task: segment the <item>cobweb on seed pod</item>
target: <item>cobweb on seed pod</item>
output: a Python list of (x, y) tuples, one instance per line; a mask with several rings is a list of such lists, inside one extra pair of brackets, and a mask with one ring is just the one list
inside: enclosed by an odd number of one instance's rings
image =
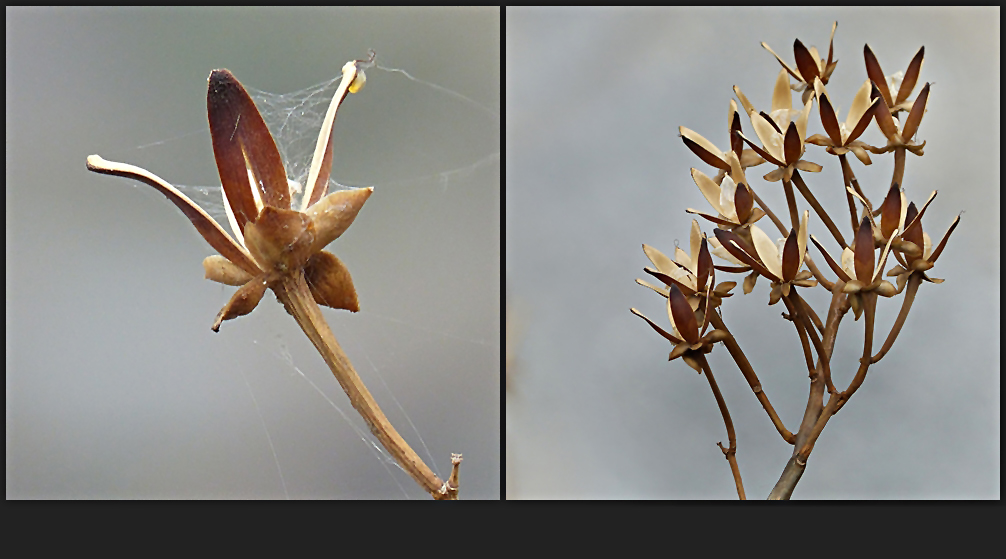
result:
[[(450, 452), (461, 452), (454, 434), (438, 442), (436, 434), (452, 423), (468, 421), (463, 413), (440, 409), (440, 414), (425, 412), (455, 401), (470, 405), (471, 387), (500, 374), (499, 212), (499, 107), (487, 105), (451, 89), (413, 77), (408, 71), (377, 65), (366, 70), (368, 83), (361, 92), (349, 95), (340, 108), (334, 128), (334, 158), (329, 190), (373, 186), (376, 190), (347, 236), (328, 247), (347, 262), (361, 297), (361, 312), (354, 314), (326, 309), (323, 313), (369, 389), (403, 437), (443, 480), (450, 472)], [(255, 330), (250, 352), (259, 365), (235, 377), (260, 420), (264, 465), (277, 471), (275, 488), (256, 489), (279, 498), (354, 497), (421, 498), (425, 495), (380, 446), (303, 334), (270, 295), (255, 313), (241, 319)], [(272, 94), (245, 84), (275, 139), (291, 184), (304, 185), (320, 126), (341, 76), (292, 93)], [(302, 447), (315, 444), (323, 447), (325, 466), (334, 474), (344, 467), (348, 456), (369, 453), (381, 464), (374, 482), (359, 482), (359, 493), (341, 487), (333, 493), (303, 493), (312, 475), (297, 472), (320, 461)], [(212, 158), (207, 127), (193, 132), (138, 146), (131, 150), (192, 149), (191, 157)], [(175, 185), (229, 230), (219, 185)], [(345, 432), (340, 442), (316, 442), (315, 434), (325, 430)], [(484, 423), (495, 427), (490, 439), (499, 437), (499, 411)], [(234, 289), (215, 285), (222, 307)], [(327, 420), (305, 419), (319, 410), (327, 410)], [(150, 169), (171, 182), (171, 171)], [(390, 282), (391, 290), (370, 287), (373, 283)], [(354, 255), (351, 250), (362, 245), (367, 249)], [(497, 443), (495, 457), (484, 457), (499, 464)]]

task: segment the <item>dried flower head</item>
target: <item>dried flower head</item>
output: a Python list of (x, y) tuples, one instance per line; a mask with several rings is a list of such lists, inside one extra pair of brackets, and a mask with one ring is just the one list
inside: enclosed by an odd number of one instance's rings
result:
[(796, 91), (804, 91), (802, 100), (805, 104), (812, 94), (814, 88), (813, 84), (815, 79), (819, 78), (826, 85), (837, 65), (837, 60), (833, 60), (833, 42), (837, 24), (837, 20), (833, 25), (829, 42), (828, 56), (826, 60), (820, 57), (815, 46), (808, 48), (798, 39), (794, 40), (794, 53), (796, 64), (796, 70), (789, 65), (764, 42), (760, 45), (770, 52), (790, 75), (799, 83), (792, 87)]
[[(747, 168), (761, 164), (765, 161), (752, 150), (743, 148), (743, 141), (735, 133), (742, 131), (741, 118), (735, 100), (730, 100), (730, 109), (728, 119), (728, 130), (730, 145), (730, 150), (722, 151), (708, 140), (696, 132), (683, 126), (679, 126), (679, 134), (686, 146), (708, 164), (719, 169), (718, 173), (713, 180), (718, 186), (726, 174), (730, 174), (735, 183), (746, 183), (743, 170)], [(732, 164), (730, 157), (731, 152), (737, 162)]]
[(899, 111), (910, 112), (914, 103), (908, 99), (917, 82), (924, 59), (924, 46), (920, 48), (909, 64), (905, 72), (899, 71), (889, 77), (884, 74), (876, 57), (867, 43), (864, 47), (864, 55), (868, 78), (878, 86), (878, 92), (889, 112), (896, 117)]
[[(903, 126), (899, 127), (899, 123), (888, 111), (880, 110), (875, 111), (876, 120), (880, 129), (887, 139), (887, 145), (880, 148), (869, 148), (873, 153), (880, 154), (889, 152), (901, 148), (921, 157), (926, 141), (919, 144), (913, 140), (923, 117), (930, 90), (930, 84), (926, 83), (916, 100), (912, 103), (910, 112)], [(880, 91), (874, 83), (871, 95), (875, 97), (881, 95)]]
[(894, 253), (900, 264), (888, 271), (887, 276), (896, 276), (897, 286), (899, 292), (903, 289), (909, 278), (914, 273), (919, 273), (924, 280), (934, 283), (943, 283), (943, 279), (930, 277), (925, 273), (932, 268), (945, 247), (950, 236), (960, 221), (960, 216), (956, 217), (935, 250), (933, 250), (931, 238), (922, 229), (921, 217), (937, 194), (934, 190), (921, 210), (917, 210), (914, 202), (909, 204), (906, 210), (904, 219), (909, 223), (901, 236), (905, 241), (921, 249), (914, 253)]
[[(754, 206), (754, 198), (751, 191), (744, 182), (736, 183), (732, 176), (725, 176), (719, 184), (697, 169), (692, 168), (691, 172), (693, 180), (709, 203), (717, 213), (713, 216), (690, 208), (686, 212), (698, 215), (718, 225), (732, 230), (750, 225), (756, 222), (764, 216), (765, 212), (759, 208)], [(727, 159), (732, 162), (733, 166), (740, 167), (736, 157), (733, 152), (727, 154)]]
[[(808, 233), (807, 229), (809, 212), (805, 211), (800, 224), (799, 232), (792, 230), (785, 240), (780, 240), (779, 247), (759, 228), (753, 225), (750, 229), (751, 244), (733, 232), (716, 229), (714, 233), (724, 249), (735, 258), (772, 282), (769, 304), (773, 305), (783, 296), (788, 296), (792, 286), (809, 287), (817, 285), (810, 271), (799, 271), (805, 259)], [(746, 281), (745, 288), (746, 293), (751, 291)], [(751, 287), (755, 284), (752, 278)]]
[(839, 122), (835, 111), (823, 83), (820, 79), (815, 79), (815, 87), (822, 123), (827, 135), (816, 134), (806, 139), (807, 143), (825, 147), (827, 152), (837, 156), (852, 151), (864, 165), (870, 165), (872, 162), (866, 150), (871, 147), (867, 144), (858, 140), (873, 118), (875, 108), (880, 101), (879, 99), (870, 99), (871, 86), (869, 80), (865, 81), (855, 96), (845, 122)]
[(355, 312), (360, 309), (350, 273), (338, 258), (323, 249), (346, 231), (372, 192), (372, 188), (339, 191), (326, 195), (330, 176), (332, 128), (337, 110), (348, 93), (358, 91), (364, 79), (353, 60), (344, 66), (342, 82), (333, 99), (321, 129), (306, 188), (298, 211), (291, 208), (293, 193), (277, 147), (256, 106), (240, 82), (228, 70), (214, 70), (208, 78), (207, 111), (214, 152), (222, 187), (221, 191), (233, 237), (200, 207), (160, 177), (135, 166), (107, 161), (96, 155), (88, 156), (87, 167), (95, 172), (132, 178), (149, 184), (166, 196), (186, 215), (204, 238), (220, 254), (207, 257), (203, 262), (206, 278), (228, 285), (241, 286), (217, 316), (212, 328), (216, 332), (223, 321), (250, 313), (258, 304), (267, 288), (276, 284), (292, 273), (304, 271), (316, 303)]
[(734, 133), (745, 141), (758, 155), (779, 168), (765, 175), (764, 179), (769, 182), (790, 181), (795, 169), (811, 172), (820, 172), (823, 168), (815, 163), (803, 160), (804, 142), (807, 137), (807, 124), (812, 101), (809, 97), (805, 102), (802, 111), (796, 112), (792, 107), (792, 101), (788, 85), (788, 77), (785, 71), (780, 71), (773, 96), (771, 113), (758, 112), (743, 95), (738, 87), (733, 88), (747, 110), (756, 134), (762, 145), (758, 146), (739, 131)]

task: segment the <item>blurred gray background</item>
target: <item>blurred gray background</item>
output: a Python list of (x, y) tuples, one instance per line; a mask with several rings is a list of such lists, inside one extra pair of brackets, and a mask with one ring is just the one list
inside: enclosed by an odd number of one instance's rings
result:
[[(324, 311), (339, 340), (392, 422), (426, 460), (421, 436), (441, 477), (449, 475), (451, 452), (463, 452), (462, 498), (500, 497), (500, 392), (499, 111), (500, 17), (497, 9), (6, 9), (6, 496), (17, 498), (428, 498), (411, 479), (372, 451), (366, 427), (307, 339), (269, 293), (255, 312), (210, 332), (213, 319), (235, 290), (203, 279), (202, 259), (213, 251), (175, 207), (149, 187), (85, 171), (88, 154), (143, 166), (176, 185), (219, 185), (206, 123), (206, 79), (213, 68), (227, 67), (250, 88), (278, 93), (300, 90), (338, 76), (344, 63), (376, 49), (380, 63), (470, 98), (475, 104), (394, 73), (368, 69), (368, 86), (343, 104), (336, 126), (333, 177), (342, 184), (376, 188), (352, 229), (330, 247), (351, 270), (363, 311)], [(352, 419), (346, 420), (297, 373), (299, 369)]]
[[(687, 248), (691, 218), (684, 208), (710, 209), (688, 174), (691, 166), (713, 174), (677, 137), (678, 125), (687, 126), (724, 148), (731, 86), (738, 85), (756, 107), (767, 109), (780, 64), (758, 44), (763, 40), (792, 64), (795, 37), (826, 54), (832, 21), (839, 20), (834, 46), (838, 65), (828, 88), (844, 119), (853, 95), (866, 78), (862, 45), (869, 42), (887, 75), (904, 69), (922, 44), (927, 48), (920, 83), (934, 82), (918, 138), (927, 141), (923, 158), (909, 155), (905, 185), (909, 199), (922, 203), (934, 188), (940, 193), (924, 217), (924, 228), (938, 243), (958, 212), (964, 217), (931, 275), (947, 279), (943, 285), (924, 284), (899, 340), (884, 360), (872, 367), (863, 387), (822, 432), (794, 499), (998, 499), (1000, 495), (1000, 327), (999, 314), (1000, 8), (753, 9), (507, 9), (507, 289), (520, 333), (512, 390), (507, 396), (507, 496), (519, 498), (737, 498), (729, 467), (715, 443), (728, 440), (708, 383), (680, 361), (667, 364), (668, 344), (628, 310), (632, 306), (665, 324), (664, 299), (633, 282), (649, 264), (640, 247), (646, 242), (671, 255), (676, 242)], [(783, 306), (767, 307), (768, 283), (761, 280), (752, 295), (729, 298), (722, 311), (788, 428), (796, 430), (807, 400), (807, 374), (792, 325), (779, 317)], [(748, 497), (765, 499), (791, 454), (723, 348), (711, 353), (711, 363), (737, 428), (739, 463)], [(833, 215), (847, 216), (837, 159), (810, 145), (807, 158), (826, 166), (821, 174), (805, 174), (809, 185)], [(863, 321), (854, 322), (849, 315), (842, 325), (832, 367), (840, 389), (848, 385), (861, 354)], [(851, 163), (869, 197), (881, 201), (893, 167), (893, 156), (875, 156), (872, 167)], [(769, 205), (785, 215), (781, 187), (760, 180), (770, 167), (750, 168), (747, 176)], [(882, 344), (902, 302), (881, 300), (876, 347)], [(812, 211), (811, 232), (830, 240)], [(828, 297), (819, 287), (811, 300), (820, 310)], [(880, 143), (880, 132), (873, 124), (863, 139)], [(811, 133), (823, 132), (814, 106)]]

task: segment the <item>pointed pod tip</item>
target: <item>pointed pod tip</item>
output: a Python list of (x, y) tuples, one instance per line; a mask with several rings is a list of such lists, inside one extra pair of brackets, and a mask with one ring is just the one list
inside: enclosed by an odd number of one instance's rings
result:
[(218, 85), (225, 85), (230, 83), (237, 82), (237, 80), (229, 70), (225, 69), (213, 69), (208, 77), (208, 82), (211, 86)]

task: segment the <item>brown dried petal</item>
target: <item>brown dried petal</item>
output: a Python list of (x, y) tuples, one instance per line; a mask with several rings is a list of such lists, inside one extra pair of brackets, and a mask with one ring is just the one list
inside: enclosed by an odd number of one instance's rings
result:
[(730, 167), (723, 159), (720, 150), (714, 145), (703, 137), (695, 132), (683, 126), (679, 126), (679, 134), (686, 146), (707, 164), (723, 170), (729, 171)]
[(911, 93), (917, 82), (923, 61), (924, 55), (924, 45), (919, 50), (910, 63), (902, 81), (895, 104), (899, 104), (905, 101)]
[(236, 291), (225, 307), (219, 312), (214, 323), (211, 328), (214, 332), (218, 331), (222, 321), (231, 319), (248, 314), (258, 305), (267, 287), (268, 283), (263, 275), (252, 280)]
[[(914, 202), (910, 202), (907, 209), (905, 219), (908, 225), (901, 236), (903, 240), (910, 242), (919, 247), (924, 246), (924, 241), (923, 232), (920, 220), (917, 220), (918, 212)], [(921, 255), (913, 256), (909, 255), (908, 262), (913, 261)]]
[(244, 285), (251, 280), (253, 276), (224, 257), (219, 255), (212, 255), (204, 259), (203, 264), (205, 272), (205, 278), (222, 284), (234, 286), (240, 286)]
[(665, 330), (634, 308), (629, 309), (632, 313), (646, 321), (657, 333), (675, 345), (682, 343), (682, 341)]
[(782, 279), (787, 282), (794, 280), (802, 262), (800, 260), (800, 253), (797, 234), (792, 228), (783, 249), (781, 268)]
[(843, 141), (837, 117), (833, 108), (825, 92), (822, 91), (818, 97), (820, 113), (823, 126), (829, 137), (835, 146), (843, 146)]
[(751, 216), (754, 203), (754, 199), (750, 190), (744, 183), (738, 183), (735, 190), (734, 203), (738, 219), (741, 224), (747, 223)]
[(880, 280), (874, 288), (874, 291), (878, 294), (885, 297), (892, 297), (898, 293), (898, 289), (894, 285), (888, 281), (884, 280)]
[(706, 238), (702, 236), (698, 257), (696, 276), (696, 287), (698, 291), (704, 291), (713, 269), (713, 263)]
[(313, 252), (319, 251), (341, 235), (353, 222), (367, 200), (373, 192), (373, 187), (359, 189), (341, 190), (330, 194), (308, 209), (305, 213), (310, 217), (314, 224), (316, 238), (312, 247)]
[[(263, 204), (285, 209), (290, 208), (289, 187), (282, 161), (273, 139), (253, 101), (238, 80), (226, 69), (212, 71), (208, 80), (207, 107), (213, 147), (222, 186), (241, 230), (247, 222), (255, 220), (259, 212), (251, 188), (257, 188)], [(257, 184), (250, 184), (249, 170)]]
[(725, 249), (732, 255), (743, 263), (751, 267), (756, 272), (772, 279), (775, 279), (775, 275), (770, 272), (760, 261), (754, 258), (755, 250), (751, 247), (736, 234), (730, 231), (718, 229), (714, 229), (714, 234)]
[(854, 242), (855, 264), (855, 270), (857, 278), (862, 282), (871, 283), (875, 265), (874, 246), (872, 228), (868, 219), (864, 216)]
[(808, 84), (813, 84), (815, 78), (819, 76), (818, 62), (798, 38), (794, 43), (794, 50), (797, 66), (804, 82)]
[(872, 99), (872, 102), (859, 119), (845, 140), (845, 145), (847, 146), (861, 136), (865, 131), (869, 124), (874, 119), (874, 112), (881, 102), (880, 98)]
[(322, 251), (312, 255), (305, 267), (305, 277), (316, 303), (338, 309), (344, 309), (353, 312), (359, 312), (359, 305), (356, 291), (349, 272), (343, 263), (334, 255), (326, 251)]
[(759, 276), (758, 272), (753, 272), (746, 276), (743, 282), (743, 293), (747, 294), (751, 293), (756, 283), (756, 281)]
[(669, 298), (669, 309), (675, 328), (682, 336), (686, 342), (693, 345), (699, 342), (700, 339), (698, 325), (693, 311), (687, 299), (676, 284), (672, 284), (670, 289)]
[[(889, 109), (885, 110), (881, 109), (876, 109), (874, 113), (877, 122), (883, 134), (889, 139), (894, 139), (898, 132), (897, 126), (895, 124)], [(878, 83), (874, 83), (871, 96), (878, 96), (884, 94), (885, 90), (880, 87)], [(886, 82), (879, 82), (886, 87)]]
[(868, 78), (877, 85), (878, 92), (884, 100), (887, 107), (893, 107), (895, 104), (891, 98), (885, 75), (882, 70), (876, 57), (867, 43), (864, 48), (864, 55)]
[(260, 271), (246, 250), (221, 228), (219, 224), (194, 202), (171, 185), (156, 175), (142, 168), (129, 164), (107, 161), (97, 155), (90, 155), (87, 159), (87, 168), (94, 172), (133, 179), (143, 182), (153, 187), (165, 196), (181, 210), (211, 247), (249, 273), (258, 274)]
[[(741, 137), (760, 157), (769, 162), (776, 165), (785, 166), (785, 162), (770, 153), (761, 147), (753, 143), (745, 136), (741, 133), (737, 131), (737, 135)], [(760, 115), (759, 115), (752, 115), (752, 123), (765, 121)], [(767, 129), (766, 131), (770, 132), (774, 129), (766, 123), (763, 126)], [(755, 125), (756, 133), (758, 130), (758, 125)]]
[(786, 163), (790, 165), (798, 161), (803, 151), (803, 145), (795, 122), (791, 122), (785, 135), (784, 144), (784, 151)]
[(835, 262), (825, 249), (821, 245), (817, 239), (812, 235), (810, 235), (810, 239), (817, 247), (824, 257), (829, 266), (843, 282), (849, 282), (851, 279), (841, 266)]
[(885, 239), (889, 239), (893, 231), (900, 226), (901, 210), (901, 196), (898, 184), (892, 184), (887, 196), (881, 206), (881, 231)]
[(911, 111), (905, 122), (902, 133), (902, 137), (906, 143), (914, 136), (923, 117), (930, 90), (930, 84), (927, 82), (913, 104)]
[(950, 236), (959, 223), (960, 221), (960, 216), (958, 215), (944, 236), (937, 248), (936, 248), (928, 259), (929, 263), (935, 263), (945, 247)]

